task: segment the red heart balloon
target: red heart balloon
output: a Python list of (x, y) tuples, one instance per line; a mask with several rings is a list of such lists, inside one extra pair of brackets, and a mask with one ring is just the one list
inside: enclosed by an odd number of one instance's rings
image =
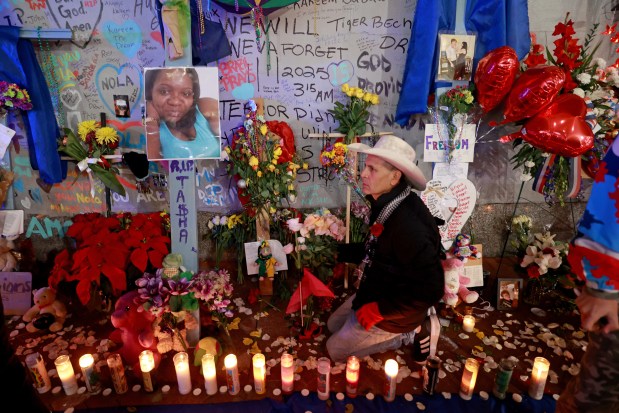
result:
[(593, 132), (583, 118), (563, 113), (559, 113), (548, 116), (536, 116), (525, 123), (525, 127), (521, 131), (523, 139), (533, 146), (543, 151), (567, 157), (575, 157), (581, 155), (593, 147), (594, 139)]
[(565, 73), (559, 68), (555, 66), (541, 65), (529, 69), (523, 73), (515, 82), (512, 89), (509, 93), (506, 102), (504, 112), (504, 119), (503, 123), (515, 122), (523, 119), (532, 117), (552, 101), (564, 85), (565, 81)]
[(550, 103), (547, 107), (543, 109), (535, 115), (536, 117), (541, 116), (545, 117), (560, 113), (564, 113), (583, 118), (586, 116), (587, 108), (586, 104), (583, 98), (571, 93), (568, 93), (560, 95)]
[(516, 78), (519, 67), (518, 57), (514, 49), (508, 46), (503, 46), (492, 50), (485, 55), (479, 62), (475, 74), (474, 80), (477, 90), (477, 98), (484, 112), (486, 113), (495, 108), (504, 98), (509, 92)]

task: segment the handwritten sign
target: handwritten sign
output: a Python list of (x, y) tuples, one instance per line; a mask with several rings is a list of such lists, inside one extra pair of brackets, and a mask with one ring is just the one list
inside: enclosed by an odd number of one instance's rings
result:
[(476, 201), (476, 192), (473, 183), (467, 179), (458, 179), (447, 185), (439, 179), (436, 179), (428, 182), (426, 189), (421, 194), (421, 198), (428, 207), (432, 215), (444, 219), (446, 223), (439, 227), (440, 234), (444, 248), (449, 249), (455, 238), (471, 215), (474, 209)]
[(28, 272), (0, 272), (0, 292), (5, 315), (23, 315), (31, 307), (32, 287), (32, 274)]
[[(424, 162), (446, 162), (448, 158), (448, 154), (447, 149), (449, 145), (447, 141), (448, 133), (445, 124), (439, 127), (435, 124), (427, 124), (425, 129), (424, 146)], [(455, 138), (453, 143), (454, 147), (451, 152), (453, 162), (473, 162), (474, 157), (475, 135), (475, 125), (471, 124), (467, 124), (463, 126), (461, 133), (457, 130)]]

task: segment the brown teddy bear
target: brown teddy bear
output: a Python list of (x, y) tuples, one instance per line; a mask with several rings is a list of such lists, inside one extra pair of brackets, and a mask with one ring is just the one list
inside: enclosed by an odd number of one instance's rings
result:
[(66, 318), (67, 312), (65, 305), (60, 301), (56, 299), (56, 291), (48, 286), (42, 288), (33, 290), (34, 304), (23, 316), (23, 320), (27, 322), (26, 329), (29, 333), (47, 329), (53, 333), (62, 329)]

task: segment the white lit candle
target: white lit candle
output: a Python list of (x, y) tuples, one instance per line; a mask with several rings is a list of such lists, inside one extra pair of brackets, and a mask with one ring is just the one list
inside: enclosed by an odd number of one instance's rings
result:
[(87, 388), (90, 393), (96, 394), (100, 392), (101, 390), (99, 374), (95, 370), (94, 359), (91, 354), (85, 354), (80, 357), (79, 362), (80, 367), (82, 371)]
[(179, 389), (180, 394), (186, 394), (190, 392), (192, 388), (191, 379), (188, 361), (188, 356), (186, 352), (178, 352), (173, 358)]
[(465, 400), (470, 400), (472, 397), (474, 389), (479, 368), (479, 362), (472, 358), (468, 358), (465, 363), (460, 388), (460, 397)]
[(54, 364), (55, 362), (56, 369), (66, 395), (72, 395), (76, 393), (78, 389), (78, 385), (70, 359), (68, 355), (61, 355), (56, 358)]
[(154, 390), (153, 379), (151, 373), (155, 366), (154, 356), (151, 350), (144, 350), (139, 354), (139, 358), (140, 368), (142, 372), (144, 386), (145, 392), (153, 392)]
[(294, 360), (292, 355), (287, 353), (283, 353), (281, 357), (281, 373), (282, 387), (282, 391), (286, 393), (291, 393), (294, 388)]
[(325, 400), (329, 399), (330, 391), (330, 382), (331, 360), (326, 357), (322, 357), (317, 360), (317, 369), (318, 373), (317, 382), (317, 392), (319, 400)]
[(225, 367), (226, 371), (226, 376), (229, 394), (234, 395), (238, 394), (240, 390), (239, 373), (238, 374), (237, 359), (234, 354), (230, 354), (225, 357), (224, 362)]
[(388, 359), (385, 363), (386, 384), (384, 397), (385, 401), (391, 402), (395, 399), (396, 391), (396, 380), (399, 368), (397, 361), (393, 359)]
[(465, 315), (463, 318), (463, 330), (466, 332), (474, 332), (475, 320), (474, 316), (470, 315)]
[(536, 400), (540, 400), (543, 396), (546, 382), (549, 371), (550, 364), (548, 360), (542, 357), (535, 357), (531, 375), (531, 379), (528, 393), (530, 397)]
[(262, 353), (258, 353), (253, 356), (252, 362), (253, 364), (254, 388), (257, 394), (263, 394), (266, 392), (265, 385), (266, 368), (265, 367), (265, 357)]
[(358, 384), (359, 376), (360, 365), (359, 358), (355, 356), (349, 356), (347, 360), (346, 373), (346, 383), (347, 381), (346, 390), (347, 396), (352, 398), (356, 397), (357, 393), (357, 388)]
[(207, 353), (202, 356), (202, 368), (203, 374), (205, 381), (205, 388), (208, 395), (213, 395), (218, 392), (217, 379), (216, 372), (215, 359), (213, 354)]

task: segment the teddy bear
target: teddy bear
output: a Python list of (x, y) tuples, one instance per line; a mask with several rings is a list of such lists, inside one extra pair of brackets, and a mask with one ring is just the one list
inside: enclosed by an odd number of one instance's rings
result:
[(445, 277), (445, 293), (442, 300), (448, 305), (453, 307), (457, 305), (459, 297), (466, 303), (473, 303), (479, 298), (479, 294), (477, 292), (471, 291), (466, 287), (471, 280), (465, 276), (464, 269), (464, 262), (455, 257), (449, 257), (442, 261)]
[(457, 258), (464, 262), (466, 262), (469, 258), (474, 259), (481, 258), (481, 254), (475, 246), (471, 244), (471, 238), (469, 235), (460, 233), (456, 235), (453, 246), (453, 255)]
[(5, 272), (10, 272), (14, 270), (17, 266), (17, 260), (12, 250), (15, 248), (13, 241), (9, 240), (5, 238), (0, 238), (0, 271)]
[(50, 287), (44, 287), (42, 288), (33, 290), (33, 298), (34, 304), (23, 316), (23, 320), (28, 323), (25, 328), (29, 332), (35, 332), (46, 329), (52, 332), (58, 331), (62, 329), (66, 318), (67, 312), (65, 305), (60, 301), (56, 299), (56, 291)]
[(111, 316), (111, 322), (116, 329), (110, 334), (110, 339), (116, 343), (121, 343), (122, 345), (118, 351), (125, 362), (133, 367), (134, 372), (140, 372), (139, 355), (142, 351), (147, 349), (153, 352), (155, 363), (155, 369), (159, 364), (161, 357), (160, 353), (158, 352), (153, 327), (153, 323), (156, 317), (151, 312), (142, 310), (139, 300), (139, 293), (134, 290), (124, 294), (117, 299), (115, 306), (115, 310)]

